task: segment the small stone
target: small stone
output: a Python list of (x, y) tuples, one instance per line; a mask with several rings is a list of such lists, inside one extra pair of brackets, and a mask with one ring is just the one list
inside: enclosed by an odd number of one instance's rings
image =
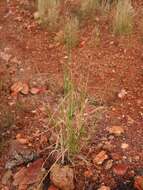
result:
[(31, 87), (30, 93), (33, 95), (39, 94), (38, 93), (42, 90), (39, 88), (33, 87), (32, 89)]
[(24, 83), (23, 82), (23, 87), (21, 91), (20, 92), (24, 95), (28, 95), (29, 91), (29, 87), (28, 84)]
[(124, 98), (127, 93), (128, 92), (124, 89), (123, 89), (118, 93), (118, 97), (122, 99), (123, 98)]
[(130, 146), (126, 143), (122, 143), (121, 146), (122, 149), (126, 149)]
[(118, 165), (114, 166), (113, 171), (116, 175), (120, 176), (124, 176), (126, 173), (128, 169), (128, 166), (126, 164), (120, 163), (122, 164), (116, 164)]
[(102, 151), (96, 155), (97, 156), (93, 159), (93, 163), (99, 165), (101, 165), (104, 161), (108, 159), (108, 155), (107, 155), (106, 151), (102, 150), (104, 151)]
[(140, 157), (140, 155), (139, 157), (138, 155), (134, 157), (135, 162), (136, 161), (139, 161)]
[(108, 138), (109, 140), (113, 140), (115, 137), (112, 135), (111, 134)]
[(20, 81), (19, 81), (15, 83), (10, 87), (12, 88), (10, 88), (12, 93), (16, 94), (22, 90), (23, 88), (23, 83)]
[(23, 164), (28, 163), (36, 159), (38, 155), (36, 153), (32, 148), (27, 147), (27, 145), (19, 144), (21, 143), (17, 140), (12, 140), (14, 141), (11, 141), (9, 149), (9, 159), (6, 163), (6, 164), (5, 168), (8, 169), (12, 169)]
[(143, 190), (143, 176), (137, 176), (135, 179), (134, 186), (137, 190)]
[(35, 20), (37, 20), (41, 17), (40, 16), (39, 12), (35, 12), (34, 15), (33, 15)]
[(90, 170), (86, 170), (84, 173), (84, 175), (85, 177), (90, 178), (92, 175), (93, 177), (93, 172)]
[(108, 160), (105, 165), (105, 169), (108, 170), (112, 168), (113, 164), (113, 160)]
[(129, 116), (127, 116), (127, 121), (129, 125), (133, 125), (135, 121)]
[(123, 134), (124, 133), (124, 129), (120, 126), (112, 126), (112, 127), (107, 129), (107, 130), (110, 134), (114, 134), (115, 136), (119, 136)]
[(51, 168), (50, 177), (50, 178), (53, 184), (60, 189), (65, 190), (73, 190), (74, 188), (74, 176), (73, 169), (68, 166), (69, 165), (63, 166), (63, 167), (57, 164), (56, 164)]
[(28, 144), (28, 139), (22, 138), (18, 138), (17, 140), (19, 143), (25, 145), (23, 144)]
[(110, 187), (106, 186), (102, 185), (104, 186), (102, 186), (99, 188), (97, 189), (100, 190), (110, 190)]

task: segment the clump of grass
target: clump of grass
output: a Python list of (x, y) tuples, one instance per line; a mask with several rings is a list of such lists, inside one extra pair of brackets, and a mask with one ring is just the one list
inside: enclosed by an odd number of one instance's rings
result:
[(78, 44), (79, 38), (79, 22), (77, 18), (78, 17), (70, 17), (72, 18), (68, 18), (67, 21), (67, 22), (64, 28), (64, 42), (68, 51), (68, 52)]
[(133, 26), (133, 8), (131, 4), (131, 0), (121, 0), (119, 1), (118, 2), (116, 8), (116, 13), (113, 23), (113, 30), (115, 34), (128, 34), (132, 32)]
[(79, 22), (77, 18), (78, 17), (70, 17), (72, 18), (68, 18), (67, 22), (64, 28), (63, 40), (67, 51), (67, 57), (68, 55), (67, 63), (64, 64), (64, 69), (63, 67), (64, 73), (64, 94), (68, 94), (73, 88), (72, 78), (70, 69), (70, 65), (72, 61), (72, 49), (78, 44), (79, 40)]
[(86, 16), (90, 14), (90, 16), (92, 12), (98, 7), (99, 7), (99, 2), (101, 1), (97, 0), (82, 0), (81, 2), (80, 11), (82, 16)]
[(49, 2), (48, 13), (47, 17), (48, 21), (48, 25), (53, 28), (57, 25), (57, 23), (59, 16), (59, 11), (60, 1), (58, 0), (50, 0)]
[(38, 0), (38, 17), (36, 14), (35, 17), (40, 20), (38, 21), (41, 23), (45, 23), (49, 25), (49, 26), (53, 28), (54, 27), (56, 27), (59, 16), (59, 12), (60, 0)]
[(59, 136), (57, 143), (57, 149), (58, 149), (62, 152), (66, 150), (67, 150), (68, 157), (72, 156), (77, 153), (80, 149), (81, 147), (81, 143), (80, 145), (84, 132), (84, 109), (86, 105), (87, 101), (85, 97), (78, 93), (74, 90), (71, 90), (64, 99), (63, 103), (60, 108), (59, 111), (59, 116), (57, 120), (57, 124), (55, 128), (60, 129)]

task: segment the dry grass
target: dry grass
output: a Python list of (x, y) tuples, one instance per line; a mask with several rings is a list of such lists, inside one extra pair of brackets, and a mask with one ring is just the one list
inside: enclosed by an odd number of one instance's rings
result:
[(77, 18), (78, 17), (70, 17), (72, 18), (68, 18), (67, 21), (67, 22), (64, 28), (64, 42), (66, 46), (68, 51), (70, 50), (78, 44), (79, 38), (79, 22)]
[(57, 149), (61, 152), (64, 152), (66, 149), (67, 151), (68, 157), (72, 156), (73, 155), (79, 151), (81, 147), (81, 140), (83, 136), (84, 132), (83, 134), (84, 118), (84, 111), (87, 101), (87, 99), (83, 96), (75, 91), (76, 90), (71, 90), (64, 99), (63, 103), (61, 105), (59, 110), (58, 111), (58, 116), (55, 128), (57, 129), (59, 135), (58, 136), (56, 145)]
[(56, 27), (58, 21), (59, 15), (60, 0), (38, 0), (38, 17), (36, 14), (35, 18), (36, 17), (38, 18), (39, 16), (40, 22), (41, 23), (45, 23), (49, 25), (49, 26), (53, 28), (54, 27)]
[(132, 32), (133, 26), (133, 8), (131, 4), (131, 0), (122, 0), (118, 1), (116, 8), (116, 14), (114, 18), (113, 25), (113, 30), (115, 34), (128, 34)]
[(82, 15), (85, 16), (91, 14), (95, 9), (96, 8), (99, 6), (99, 0), (82, 0), (81, 3), (81, 5), (80, 10)]

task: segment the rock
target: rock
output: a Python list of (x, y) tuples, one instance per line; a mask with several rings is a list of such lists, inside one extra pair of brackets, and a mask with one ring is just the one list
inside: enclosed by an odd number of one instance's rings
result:
[(19, 143), (25, 145), (23, 144), (28, 144), (28, 139), (23, 138), (19, 138), (17, 139)]
[(33, 185), (38, 185), (41, 181), (45, 172), (43, 169), (42, 171), (43, 159), (40, 159), (30, 164), (30, 166), (26, 168), (27, 167), (23, 167), (14, 175), (13, 179), (14, 178), (13, 184), (14, 186), (18, 186), (19, 188), (17, 189), (22, 189), (24, 187), (26, 189), (28, 189), (28, 186)]
[(93, 163), (99, 165), (101, 165), (104, 161), (108, 159), (108, 155), (107, 155), (106, 151), (102, 150), (101, 152), (97, 154), (95, 158), (93, 159)]
[(40, 19), (40, 15), (39, 12), (35, 12), (34, 15), (33, 15), (35, 20), (36, 20)]
[(21, 91), (20, 92), (24, 95), (28, 95), (29, 91), (29, 87), (28, 84), (24, 83), (23, 82), (23, 87)]
[(9, 170), (5, 172), (3, 177), (2, 178), (2, 184), (4, 185), (8, 185), (8, 183), (12, 176), (12, 172), (13, 171)]
[(119, 136), (123, 134), (124, 133), (124, 129), (120, 126), (112, 126), (112, 127), (107, 129), (107, 130), (110, 134), (114, 134), (115, 136)]
[(110, 187), (106, 186), (102, 185), (104, 186), (102, 186), (99, 188), (97, 189), (100, 190), (110, 190)]
[(47, 189), (50, 190), (60, 190), (58, 188), (53, 185), (49, 185), (51, 186)]
[(87, 170), (84, 172), (84, 176), (88, 178), (89, 178), (94, 175), (93, 174), (92, 170)]
[(29, 87), (27, 83), (24, 83), (20, 81), (16, 82), (11, 86), (11, 89), (10, 87), (13, 96), (18, 94), (20, 92), (25, 95), (27, 95), (29, 92)]
[(71, 169), (68, 165), (64, 166), (63, 167), (57, 164), (53, 165), (53, 166), (50, 173), (50, 178), (53, 184), (60, 189), (65, 190), (73, 190), (74, 188), (74, 176), (73, 169)]
[(130, 146), (126, 143), (122, 143), (121, 146), (122, 149), (126, 149)]
[(123, 89), (118, 93), (118, 97), (122, 99), (123, 98), (124, 98), (127, 93), (128, 92), (124, 89)]
[(0, 59), (1, 57), (4, 61), (8, 62), (12, 56), (12, 55), (5, 52), (0, 52)]
[(108, 160), (105, 165), (105, 169), (108, 170), (112, 168), (113, 164), (113, 160)]
[(113, 170), (114, 174), (118, 175), (119, 176), (124, 176), (126, 173), (128, 169), (128, 166), (126, 164), (120, 163), (122, 164), (116, 164), (118, 165), (114, 166)]
[(138, 176), (135, 178), (134, 187), (139, 190), (143, 190), (143, 176)]
[(134, 155), (134, 161), (138, 162), (140, 160), (140, 156), (136, 155), (135, 157)]
[(39, 94), (38, 93), (42, 90), (39, 88), (33, 87), (32, 89), (31, 87), (30, 93), (33, 95)]
[(8, 169), (12, 169), (19, 165), (28, 163), (36, 159), (38, 155), (37, 155), (35, 151), (34, 151), (30, 148), (25, 145), (20, 144), (17, 140), (15, 140), (11, 142), (11, 145), (9, 149), (9, 159), (6, 163), (6, 164), (5, 168)]
[(133, 125), (135, 121), (128, 115), (127, 117), (127, 121), (129, 125)]
[(23, 88), (23, 83), (20, 81), (19, 81), (15, 83), (11, 86), (10, 90), (11, 88), (12, 95), (17, 95), (17, 93), (19, 93)]

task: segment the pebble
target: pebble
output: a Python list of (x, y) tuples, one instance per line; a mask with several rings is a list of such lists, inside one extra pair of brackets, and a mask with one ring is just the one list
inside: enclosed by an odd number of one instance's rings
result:
[(107, 131), (111, 134), (115, 135), (116, 136), (121, 136), (124, 132), (124, 131), (123, 127), (119, 126), (113, 126), (109, 128), (107, 128)]
[(116, 174), (118, 176), (124, 176), (126, 173), (128, 169), (128, 166), (126, 164), (120, 163), (122, 164), (117, 164), (117, 165), (113, 167), (113, 171), (115, 175)]
[(108, 170), (112, 168), (113, 164), (113, 160), (108, 160), (105, 165), (105, 169)]
[(93, 160), (93, 163), (99, 165), (101, 165), (104, 161), (108, 159), (108, 155), (107, 155), (106, 151), (103, 150), (97, 154)]
[(135, 179), (134, 186), (137, 190), (143, 190), (143, 176), (137, 176)]
[(126, 149), (130, 146), (126, 143), (122, 143), (121, 146), (122, 149)]

